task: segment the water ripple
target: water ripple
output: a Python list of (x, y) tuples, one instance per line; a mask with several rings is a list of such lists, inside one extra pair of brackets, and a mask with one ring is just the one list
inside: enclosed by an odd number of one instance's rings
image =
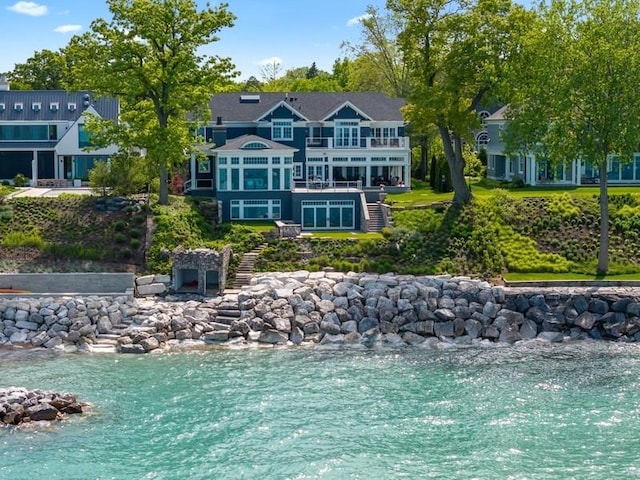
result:
[(569, 478), (634, 478), (640, 473), (630, 456), (640, 425), (640, 346), (598, 342), (552, 345), (529, 342), (506, 348), (367, 350), (265, 350), (180, 352), (141, 357), (38, 354), (0, 355), (3, 368), (12, 378), (0, 378), (0, 384), (69, 391), (94, 404), (90, 414), (47, 429), (27, 432), (0, 429), (0, 478), (19, 480), (42, 476), (52, 479), (252, 479), (489, 478), (538, 479)]

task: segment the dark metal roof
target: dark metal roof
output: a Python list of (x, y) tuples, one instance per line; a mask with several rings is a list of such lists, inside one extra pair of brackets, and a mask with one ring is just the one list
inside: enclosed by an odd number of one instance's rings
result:
[(245, 151), (253, 151), (258, 152), (266, 150), (277, 150), (282, 151), (282, 150), (294, 152), (299, 150), (298, 149), (254, 135), (244, 135), (231, 140), (230, 140), (224, 145), (213, 150), (218, 151), (226, 151), (231, 150), (236, 151), (242, 149), (242, 146), (250, 142), (258, 142), (267, 145), (267, 149), (245, 149)]
[[(383, 93), (371, 92), (295, 92), (291, 93), (263, 92), (253, 93), (224, 93), (214, 95), (210, 103), (213, 121), (220, 117), (223, 123), (230, 122), (244, 122), (255, 121), (271, 110), (281, 102), (285, 102), (310, 121), (321, 121), (337, 109), (348, 102), (373, 120), (382, 121), (404, 121), (400, 109), (404, 106), (405, 100), (401, 98), (392, 98)], [(242, 96), (249, 100), (241, 101)], [(258, 96), (260, 101), (255, 101)]]
[[(101, 117), (114, 120), (118, 119), (119, 109), (118, 100), (112, 97), (95, 98), (92, 93), (87, 91), (69, 92), (61, 90), (0, 90), (0, 104), (4, 104), (4, 109), (0, 109), (0, 121), (25, 121), (32, 122), (43, 121), (47, 122), (56, 121), (76, 121), (90, 104)], [(14, 108), (17, 103), (22, 103), (22, 110), (18, 111)], [(33, 104), (40, 104), (39, 110), (34, 110)], [(70, 109), (68, 104), (75, 104), (75, 109)], [(57, 103), (57, 110), (51, 107)]]

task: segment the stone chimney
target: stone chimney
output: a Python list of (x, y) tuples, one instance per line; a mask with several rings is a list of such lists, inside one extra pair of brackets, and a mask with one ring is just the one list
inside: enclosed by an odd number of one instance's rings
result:
[(10, 85), (5, 75), (0, 75), (0, 91), (9, 91), (10, 89)]

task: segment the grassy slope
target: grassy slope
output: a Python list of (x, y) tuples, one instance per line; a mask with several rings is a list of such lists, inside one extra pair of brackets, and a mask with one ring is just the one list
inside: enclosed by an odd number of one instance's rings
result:
[[(597, 187), (584, 187), (576, 189), (540, 188), (535, 189), (493, 190), (487, 184), (474, 184), (473, 191), (477, 201), (468, 209), (401, 208), (450, 199), (452, 194), (437, 194), (417, 188), (407, 194), (391, 195), (397, 229), (384, 235), (347, 232), (315, 232), (301, 245), (282, 241), (273, 243), (258, 263), (262, 270), (333, 267), (342, 270), (390, 271), (409, 273), (447, 273), (492, 276), (501, 274), (510, 280), (591, 279), (597, 246)], [(131, 269), (132, 259), (118, 258), (118, 253), (128, 247), (129, 238), (116, 242), (116, 215), (128, 220), (127, 214), (98, 214), (80, 200), (69, 197), (59, 199), (30, 199), (12, 203), (13, 218), (0, 222), (0, 244), (13, 232), (35, 233), (47, 244), (71, 247), (56, 254), (32, 247), (1, 248), (0, 271), (84, 270), (118, 270), (117, 261)], [(166, 272), (170, 270), (169, 252), (180, 245), (186, 248), (232, 246), (237, 261), (241, 253), (250, 250), (263, 241), (263, 234), (272, 228), (272, 222), (241, 222), (213, 227), (200, 215), (195, 203), (182, 197), (172, 197), (170, 206), (153, 206), (152, 210), (156, 231), (147, 256), (149, 271)], [(612, 187), (612, 224), (611, 238), (612, 278), (629, 279), (640, 278), (640, 213), (637, 209), (640, 187)], [(90, 262), (82, 258), (83, 249), (99, 249), (110, 253), (101, 262)], [(126, 234), (133, 224), (127, 224), (122, 231)], [(142, 271), (141, 261), (135, 268)]]

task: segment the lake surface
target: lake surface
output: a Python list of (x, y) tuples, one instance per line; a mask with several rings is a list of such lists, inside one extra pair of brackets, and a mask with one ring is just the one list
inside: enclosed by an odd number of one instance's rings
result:
[(506, 347), (431, 350), (412, 348), (397, 350), (319, 350), (303, 349), (215, 350), (157, 354), (140, 356), (0, 352), (0, 385), (69, 391), (93, 405), (91, 413), (33, 431), (0, 429), (0, 479), (333, 479), (459, 478), (464, 479), (607, 479), (640, 478), (640, 346), (600, 342), (586, 342), (558, 345), (532, 343)]

